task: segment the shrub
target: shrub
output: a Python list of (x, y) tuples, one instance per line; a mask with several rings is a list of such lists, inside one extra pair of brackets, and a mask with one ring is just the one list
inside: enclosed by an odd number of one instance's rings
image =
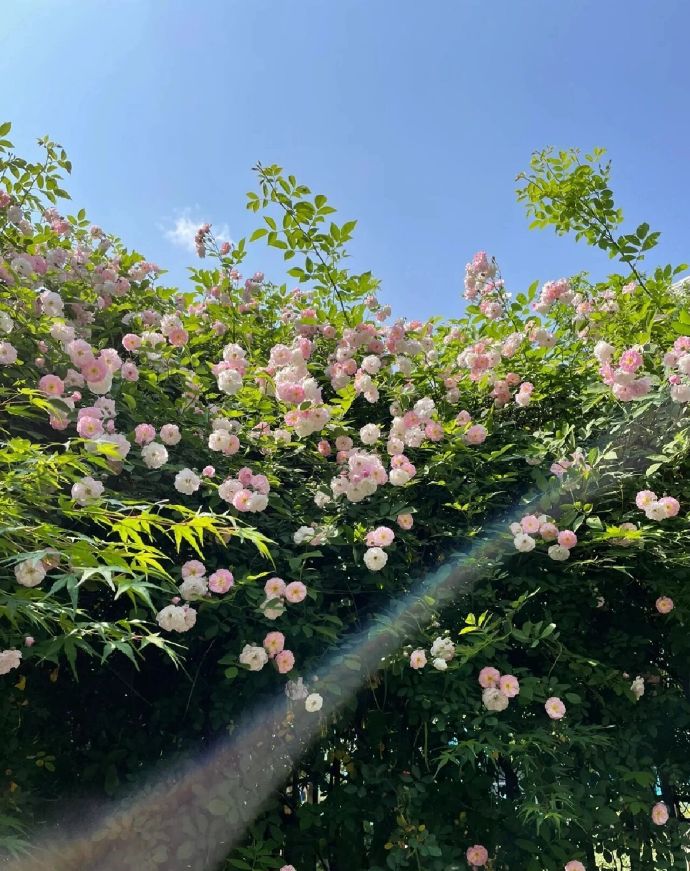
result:
[(4, 848), (18, 854), (42, 825), (95, 803), (108, 809), (83, 839), (49, 846), (51, 867), (227, 868), (466, 868), (575, 869), (626, 855), (641, 869), (682, 867), (690, 721), (687, 616), (688, 403), (690, 391), (690, 316), (672, 282), (683, 267), (641, 270), (658, 237), (646, 224), (623, 236), (602, 153), (537, 153), (517, 192), (534, 224), (572, 233), (606, 250), (622, 269), (599, 284), (580, 274), (509, 295), (494, 259), (481, 251), (466, 265), (464, 315), (430, 322), (393, 320), (371, 273), (349, 272), (345, 252), (356, 222), (334, 223), (332, 206), (276, 166), (257, 166), (258, 187), (246, 204), (262, 221), (251, 237), (282, 251), (298, 288), (239, 273), (248, 245), (217, 240), (208, 225), (199, 228), (191, 291), (165, 287), (162, 270), (86, 220), (57, 211), (69, 162), (60, 146), (42, 139), (43, 161), (27, 163), (3, 137), (0, 217), (1, 599)]

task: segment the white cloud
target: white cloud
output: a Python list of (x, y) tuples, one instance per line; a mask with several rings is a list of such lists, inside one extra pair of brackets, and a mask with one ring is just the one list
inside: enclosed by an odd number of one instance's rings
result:
[[(190, 214), (191, 209), (183, 209), (175, 219), (172, 227), (163, 228), (163, 232), (166, 239), (176, 246), (195, 253), (194, 237), (199, 227), (207, 221), (203, 219), (193, 219)], [(218, 242), (231, 241), (227, 224), (218, 225), (212, 224), (212, 231)]]

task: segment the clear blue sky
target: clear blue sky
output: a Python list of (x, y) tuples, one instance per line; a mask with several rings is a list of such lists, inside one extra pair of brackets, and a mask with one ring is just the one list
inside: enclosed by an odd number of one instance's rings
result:
[[(0, 113), (15, 123), (13, 139), (23, 149), (46, 131), (67, 148), (75, 166), (70, 186), (76, 206), (85, 206), (91, 218), (170, 270), (173, 281), (185, 282), (185, 265), (196, 259), (165, 234), (181, 216), (227, 226), (235, 240), (253, 228), (255, 219), (243, 208), (255, 161), (278, 162), (338, 206), (342, 219), (359, 219), (352, 266), (370, 269), (383, 280), (382, 299), (406, 316), (458, 313), (464, 262), (481, 247), (498, 257), (510, 290), (519, 291), (534, 279), (545, 280), (585, 268), (601, 277), (610, 267), (604, 255), (545, 232), (530, 232), (514, 197), (514, 178), (536, 148), (607, 146), (614, 163), (614, 188), (631, 224), (645, 220), (663, 233), (658, 257), (673, 263), (690, 259), (690, 150), (688, 41), (690, 5), (684, 0), (326, 0), (3, 0), (0, 15)], [(282, 279), (274, 254), (257, 248), (247, 267)]]

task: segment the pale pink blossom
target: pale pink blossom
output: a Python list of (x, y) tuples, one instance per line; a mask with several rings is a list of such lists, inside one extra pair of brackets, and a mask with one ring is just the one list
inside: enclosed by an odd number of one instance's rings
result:
[(265, 637), (263, 643), (264, 648), (270, 657), (274, 657), (284, 649), (285, 643), (285, 638), (284, 634), (278, 631), (271, 631)]
[(264, 591), (268, 599), (272, 599), (281, 597), (285, 594), (286, 584), (284, 580), (278, 577), (274, 577), (267, 580), (264, 586)]
[(137, 366), (132, 361), (127, 361), (122, 366), (120, 373), (123, 380), (130, 382), (134, 382), (138, 381), (139, 373)]
[(290, 603), (298, 603), (303, 601), (307, 594), (307, 588), (301, 581), (292, 581), (286, 585), (283, 594), (286, 600)]
[(427, 663), (427, 658), (424, 649), (415, 649), (410, 655), (410, 667), (417, 670), (424, 668)]
[(409, 513), (399, 514), (396, 520), (399, 527), (404, 530), (410, 530), (413, 526), (414, 522), (413, 515)]
[(648, 490), (642, 490), (637, 493), (635, 501), (638, 508), (644, 510), (653, 503), (658, 501), (655, 492)]
[(520, 524), (523, 531), (529, 534), (534, 534), (540, 531), (540, 519), (535, 515), (526, 515), (521, 519)]
[(518, 679), (512, 675), (501, 675), (499, 683), (499, 688), (508, 698), (512, 698), (518, 695), (520, 690)]
[(651, 818), (656, 825), (663, 825), (669, 820), (669, 814), (667, 806), (664, 802), (657, 802), (653, 807), (651, 813)]
[(275, 656), (275, 662), (278, 672), (282, 674), (290, 672), (294, 666), (295, 662), (294, 654), (290, 650), (284, 649)]
[(234, 576), (228, 569), (219, 569), (210, 575), (208, 585), (210, 591), (220, 594), (226, 593), (234, 584)]
[(662, 507), (665, 515), (668, 518), (674, 517), (678, 515), (680, 508), (680, 503), (676, 498), (669, 496), (665, 496), (658, 500), (658, 505)]
[(656, 600), (655, 604), (657, 611), (661, 614), (665, 615), (671, 612), (674, 608), (674, 604), (673, 600), (669, 597), (665, 596), (661, 596)]
[(64, 381), (59, 376), (51, 374), (48, 374), (41, 377), (38, 382), (38, 389), (46, 395), (59, 397), (64, 393), (65, 387)]
[(474, 867), (484, 867), (488, 861), (488, 850), (482, 845), (475, 845), (468, 848), (466, 852), (466, 857), (469, 864)]
[(558, 544), (564, 548), (571, 549), (577, 544), (577, 536), (570, 530), (562, 530), (557, 537)]
[(156, 436), (156, 429), (151, 424), (145, 423), (141, 423), (135, 427), (135, 442), (140, 445), (146, 445), (154, 440)]
[(367, 547), (379, 547), (383, 548), (389, 546), (393, 543), (395, 536), (394, 532), (389, 527), (381, 526), (367, 533), (366, 540)]
[(556, 697), (550, 697), (545, 704), (545, 709), (548, 715), (551, 719), (558, 720), (564, 716), (566, 712), (566, 707), (560, 698)]
[(555, 524), (549, 522), (545, 522), (540, 525), (539, 532), (544, 541), (551, 541), (557, 538), (558, 534), (558, 530)]
[(181, 575), (184, 580), (201, 578), (205, 576), (206, 572), (206, 568), (203, 563), (197, 560), (191, 560), (184, 563), (181, 568)]
[(469, 428), (463, 437), (464, 441), (469, 445), (478, 445), (483, 443), (486, 439), (488, 435), (488, 430), (482, 424), (475, 424)]
[(161, 427), (159, 435), (161, 440), (164, 444), (172, 446), (178, 444), (182, 437), (180, 433), (178, 425), (174, 424), (166, 424)]
[(499, 687), (501, 676), (500, 672), (494, 667), (484, 666), (479, 673), (478, 680), (481, 687), (486, 688), (495, 688)]

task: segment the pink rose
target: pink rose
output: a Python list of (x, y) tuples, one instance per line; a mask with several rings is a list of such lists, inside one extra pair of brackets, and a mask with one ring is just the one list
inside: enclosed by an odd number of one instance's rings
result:
[(570, 530), (563, 530), (557, 535), (558, 544), (565, 548), (570, 549), (576, 545), (578, 540), (574, 532)]
[(305, 599), (307, 592), (306, 586), (301, 581), (293, 581), (285, 586), (284, 592), (284, 596), (287, 601), (291, 603), (299, 603)]
[(289, 650), (285, 649), (276, 655), (275, 662), (278, 672), (282, 674), (288, 673), (294, 667), (295, 661), (294, 654)]
[(666, 805), (662, 802), (658, 802), (652, 807), (651, 815), (653, 822), (657, 825), (663, 825), (669, 820), (669, 813)]
[(563, 702), (557, 697), (550, 697), (545, 704), (545, 709), (548, 715), (551, 719), (558, 720), (565, 716), (566, 708)]
[(487, 666), (482, 668), (478, 677), (478, 681), (483, 688), (491, 688), (498, 687), (501, 676), (499, 670), (493, 667)]
[(671, 612), (674, 608), (674, 602), (670, 597), (662, 596), (657, 599), (655, 604), (657, 611), (661, 614), (667, 614)]
[(209, 588), (212, 592), (222, 594), (227, 592), (234, 584), (234, 578), (233, 573), (226, 569), (219, 569), (209, 576)]
[(488, 430), (482, 425), (476, 424), (471, 426), (464, 435), (465, 442), (469, 445), (478, 445), (483, 443), (486, 439), (488, 435)]
[(481, 867), (487, 864), (488, 858), (488, 851), (483, 845), (475, 845), (470, 847), (469, 847), (466, 853), (467, 860), (470, 865), (474, 867)]

